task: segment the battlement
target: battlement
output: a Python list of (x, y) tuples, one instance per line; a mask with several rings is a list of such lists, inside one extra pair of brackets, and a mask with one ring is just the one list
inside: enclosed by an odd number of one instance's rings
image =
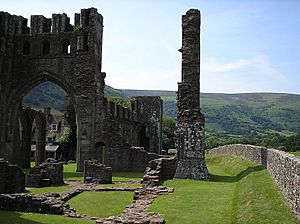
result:
[(67, 32), (85, 29), (85, 28), (99, 25), (103, 27), (103, 19), (102, 15), (98, 13), (96, 8), (90, 8), (86, 9), (81, 9), (81, 13), (75, 13), (74, 25), (70, 25), (70, 18), (65, 13), (59, 14), (52, 14), (52, 18), (47, 18), (42, 15), (31, 15), (30, 27), (27, 26), (28, 20), (21, 16), (12, 15), (6, 12), (0, 11), (0, 35), (14, 35), (27, 34), (34, 35), (44, 33), (51, 33)]

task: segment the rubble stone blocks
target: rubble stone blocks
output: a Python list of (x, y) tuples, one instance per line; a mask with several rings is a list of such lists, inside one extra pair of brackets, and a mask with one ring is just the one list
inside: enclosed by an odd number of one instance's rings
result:
[(112, 183), (112, 169), (111, 167), (107, 167), (96, 160), (86, 160), (84, 163), (84, 182), (87, 183), (91, 183), (108, 184)]
[(17, 165), (10, 164), (2, 158), (0, 158), (0, 194), (20, 193), (25, 191), (25, 174), (19, 166)]
[(43, 195), (34, 195), (22, 193), (23, 194), (0, 194), (0, 209), (3, 210), (21, 211), (28, 212), (44, 213), (55, 214), (63, 214), (64, 212), (69, 210), (69, 205), (65, 204), (64, 201), (60, 200), (59, 198), (53, 197), (47, 197)]
[(145, 176), (144, 174), (142, 183), (144, 187), (152, 187), (161, 185), (163, 181), (170, 179), (173, 179), (175, 173), (177, 162), (177, 160), (173, 158), (158, 158), (160, 159), (155, 159), (150, 161), (145, 171)]
[(210, 154), (223, 154), (239, 156), (243, 157), (259, 165), (262, 165), (266, 167), (268, 171), (275, 180), (278, 186), (281, 190), (289, 205), (293, 212), (300, 218), (300, 158), (288, 153), (274, 149), (268, 149), (263, 147), (250, 145), (235, 144), (228, 145), (222, 146), (209, 150)]
[(37, 167), (30, 169), (28, 176), (27, 174), (26, 185), (28, 187), (38, 187), (54, 185), (62, 185), (64, 184), (63, 177), (63, 163), (49, 157), (46, 161)]
[(200, 110), (200, 22), (200, 11), (196, 9), (190, 9), (186, 14), (182, 16), (182, 48), (179, 50), (182, 54), (182, 82), (178, 83), (177, 102), (178, 111), (177, 118), (177, 128), (175, 132), (175, 139), (177, 151), (177, 156), (178, 162), (174, 178), (183, 179), (192, 179), (205, 180), (209, 178), (208, 172), (205, 161), (205, 156), (204, 141), (205, 137), (204, 122), (204, 117)]

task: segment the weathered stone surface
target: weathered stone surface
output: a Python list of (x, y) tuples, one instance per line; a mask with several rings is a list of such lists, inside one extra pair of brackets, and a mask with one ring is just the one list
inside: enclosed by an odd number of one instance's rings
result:
[(67, 205), (62, 201), (58, 198), (54, 197), (48, 197), (41, 195), (42, 196), (27, 194), (0, 194), (0, 209), (5, 210), (21, 211), (32, 212), (44, 213), (59, 214), (63, 214), (65, 210), (66, 211), (69, 210), (69, 206)]
[(200, 111), (200, 10), (191, 9), (186, 14), (182, 16), (182, 48), (179, 50), (182, 54), (182, 82), (178, 83), (177, 102), (178, 111), (177, 120), (177, 128), (175, 132), (175, 140), (177, 151), (177, 156), (178, 162), (174, 178), (185, 179), (195, 179), (204, 180), (208, 179), (208, 171), (205, 162), (204, 139), (204, 117)]
[(0, 158), (0, 194), (13, 193), (17, 193), (24, 192), (25, 190), (25, 174), (19, 166), (17, 165), (10, 164), (2, 158)]
[(225, 154), (239, 156), (243, 157), (257, 164), (265, 166), (271, 175), (275, 180), (279, 188), (280, 188), (294, 213), (300, 218), (300, 158), (285, 152), (274, 149), (269, 149), (262, 147), (258, 146), (237, 144), (227, 145), (218, 147), (210, 150), (210, 154)]
[(112, 168), (110, 167), (108, 167), (102, 164), (96, 160), (86, 160), (84, 164), (84, 182), (87, 183), (91, 183), (108, 184), (112, 183)]
[(54, 185), (60, 185), (64, 184), (63, 177), (63, 163), (50, 158), (51, 159), (48, 159), (43, 163), (37, 167), (30, 169), (28, 176), (27, 174), (26, 182), (26, 186), (29, 187), (38, 187)]
[(177, 164), (177, 160), (173, 158), (158, 158), (160, 159), (151, 160), (149, 163), (147, 168), (146, 168), (144, 177), (142, 182), (144, 187), (150, 187), (157, 186), (161, 185), (163, 181), (170, 179), (173, 179), (175, 172)]

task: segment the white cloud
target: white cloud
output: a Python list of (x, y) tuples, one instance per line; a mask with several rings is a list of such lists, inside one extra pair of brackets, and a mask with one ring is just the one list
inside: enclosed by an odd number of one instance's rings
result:
[(201, 90), (204, 92), (244, 92), (267, 91), (273, 91), (278, 89), (287, 82), (286, 78), (275, 66), (271, 64), (269, 58), (265, 55), (259, 55), (249, 59), (238, 59), (231, 62), (225, 63), (221, 63), (214, 57), (209, 57), (202, 65)]
[(229, 63), (222, 64), (217, 62), (215, 57), (209, 57), (203, 64), (203, 72), (206, 73), (218, 73), (229, 72), (237, 70), (243, 69), (250, 66), (251, 64), (251, 60), (240, 59), (233, 62)]

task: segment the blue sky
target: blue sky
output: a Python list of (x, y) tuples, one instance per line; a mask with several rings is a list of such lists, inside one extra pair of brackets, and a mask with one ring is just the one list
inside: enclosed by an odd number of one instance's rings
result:
[(147, 89), (176, 90), (181, 77), (181, 56), (178, 50), (181, 46), (181, 15), (191, 8), (199, 8), (202, 14), (201, 37), (201, 92), (239, 93), (244, 92), (284, 92), (300, 94), (300, 0), (221, 0), (215, 1), (199, 0), (195, 1), (183, 0), (108, 0), (104, 1), (74, 0), (54, 0), (50, 1), (42, 0), (15, 0), (11, 1), (0, 0), (0, 10), (19, 15), (29, 18), (32, 14), (42, 14), (50, 18), (52, 13), (59, 13), (66, 12), (73, 22), (74, 13), (79, 12), (81, 8), (96, 7), (104, 17), (103, 66), (103, 71), (107, 73), (106, 83), (116, 88)]

